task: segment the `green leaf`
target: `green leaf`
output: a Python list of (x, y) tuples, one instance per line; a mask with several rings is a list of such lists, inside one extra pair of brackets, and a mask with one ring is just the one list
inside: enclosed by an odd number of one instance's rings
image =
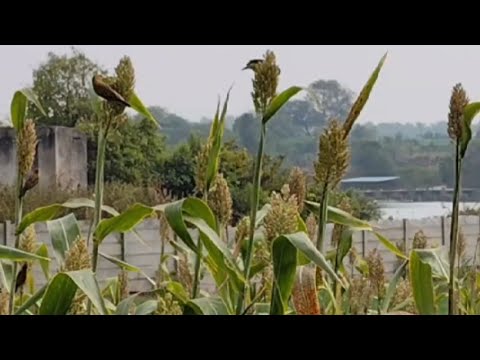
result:
[(260, 226), (266, 216), (267, 216), (271, 209), (271, 205), (269, 204), (267, 204), (263, 206), (263, 208), (259, 211), (257, 212), (256, 219), (256, 228)]
[(382, 244), (392, 253), (400, 258), (404, 260), (408, 260), (408, 257), (394, 244), (385, 237), (379, 233), (375, 232), (374, 233), (375, 235)]
[(262, 120), (263, 124), (267, 124), (270, 119), (294, 96), (304, 89), (297, 86), (292, 86), (274, 98), (264, 115)]
[(159, 124), (152, 114), (151, 113), (145, 106), (136, 93), (134, 93), (130, 98), (128, 101), (132, 108), (140, 114), (144, 116), (148, 119), (152, 121), (159, 126)]
[(102, 220), (97, 227), (95, 231), (95, 241), (101, 243), (106, 237), (112, 233), (123, 233), (127, 232), (131, 230), (146, 218), (153, 214), (153, 209), (149, 207), (139, 204), (135, 204), (130, 208), (123, 213), (119, 215), (109, 219)]
[(158, 307), (158, 302), (155, 300), (148, 300), (136, 306), (135, 315), (141, 316), (142, 315), (149, 315), (156, 311)]
[(221, 298), (215, 297), (210, 298), (203, 298), (195, 299), (190, 301), (186, 304), (184, 314), (187, 315), (231, 315), (228, 311), (227, 307)]
[(465, 107), (463, 121), (462, 126), (461, 151), (461, 157), (464, 158), (466, 154), (469, 144), (472, 138), (472, 129), (471, 127), (474, 119), (480, 112), (480, 101), (475, 103), (471, 103)]
[(122, 269), (130, 272), (134, 272), (136, 273), (141, 272), (141, 269), (135, 266), (122, 261), (118, 259), (108, 255), (101, 252), (99, 252), (99, 255), (105, 259), (116, 265)]
[(29, 253), (21, 250), (6, 246), (0, 245), (0, 259), (6, 259), (12, 261), (19, 262), (35, 260), (40, 260), (49, 262), (50, 259), (33, 253)]
[(208, 252), (209, 257), (214, 264), (214, 268), (210, 263), (210, 267), (215, 269), (214, 272), (218, 271), (227, 274), (231, 279), (237, 290), (239, 290), (242, 285), (245, 281), (242, 273), (228, 248), (215, 231), (210, 227), (209, 227), (203, 219), (195, 217), (185, 217), (185, 220), (196, 227), (201, 233), (201, 240)]
[(15, 93), (11, 103), (11, 120), (14, 127), (18, 133), (23, 128), (26, 114), (27, 106), (27, 99), (25, 95), (20, 91), (15, 92)]
[(432, 270), (430, 265), (422, 261), (417, 251), (415, 250), (411, 252), (410, 261), (410, 277), (415, 303), (420, 315), (434, 315), (435, 313), (433, 278), (432, 277)]
[(186, 304), (189, 300), (189, 295), (182, 283), (171, 281), (166, 286), (166, 290), (172, 294), (182, 305)]
[(404, 272), (408, 264), (408, 260), (407, 260), (402, 263), (402, 264), (396, 271), (392, 279), (390, 280), (389, 285), (382, 303), (382, 313), (384, 314), (388, 312), (390, 305), (392, 299), (395, 294), (399, 280), (401, 279)]
[(359, 95), (350, 112), (345, 122), (344, 128), (345, 130), (346, 136), (348, 136), (356, 121), (360, 115), (368, 100), (377, 80), (382, 69), (388, 54), (385, 54), (380, 61), (378, 65), (371, 76)]
[(294, 246), (285, 235), (278, 238), (274, 241), (272, 250), (274, 273), (273, 289), (271, 302), (270, 313), (272, 315), (284, 315), (288, 307), (288, 303), (294, 286), (297, 264), (297, 252)]
[(106, 315), (107, 311), (96, 278), (91, 270), (83, 270), (79, 271), (64, 273), (59, 273), (52, 278), (44, 295), (40, 309), (40, 315), (66, 315), (75, 296), (77, 289), (79, 289), (89, 298), (92, 303), (102, 315)]
[(321, 268), (335, 281), (344, 286), (343, 281), (340, 279), (321, 253), (314, 246), (306, 234), (302, 232), (290, 235), (283, 235), (274, 240), (273, 245), (272, 252), (274, 271), (274, 283), (271, 308), (271, 314), (279, 315), (283, 315), (287, 309), (287, 303), (292, 291), (296, 272), (298, 251), (302, 252), (304, 256)]
[[(43, 272), (47, 281), (50, 279), (50, 266), (51, 262), (49, 261), (43, 260), (39, 260)], [(44, 243), (37, 249), (36, 254), (44, 258), (50, 259), (47, 245)]]
[(443, 257), (443, 248), (437, 248), (433, 249), (417, 250), (417, 254), (422, 262), (431, 266), (432, 272), (432, 276), (441, 280), (448, 282), (450, 277), (449, 276), (449, 261)]
[(34, 93), (32, 89), (27, 88), (15, 92), (11, 104), (11, 120), (14, 127), (17, 132), (18, 132), (23, 128), (26, 116), (27, 115), (28, 101), (32, 102), (41, 112), (45, 116), (47, 116), (40, 103), (37, 97)]
[[(22, 220), (17, 229), (16, 234), (21, 234), (29, 226), (39, 222), (45, 222), (53, 219), (57, 217), (63, 209), (71, 209), (90, 208), (94, 208), (95, 204), (93, 200), (88, 199), (84, 198), (79, 198), (77, 199), (72, 199), (62, 204), (54, 204), (44, 207), (38, 208), (35, 210), (24, 216)], [(103, 206), (102, 209), (112, 215), (119, 215), (116, 211), (110, 207), (106, 206)]]
[[(183, 206), (187, 200), (186, 199), (167, 205), (164, 210), (165, 215), (168, 222), (174, 233), (193, 251), (198, 255), (198, 249), (189, 232), (184, 221), (183, 216)], [(158, 207), (155, 209), (159, 210), (160, 208)]]
[(135, 294), (121, 301), (118, 305), (116, 310), (115, 315), (119, 315), (124, 316), (129, 315), (130, 310), (134, 304), (135, 299), (137, 298), (139, 294)]
[[(356, 218), (346, 212), (336, 208), (332, 207), (328, 207), (327, 222), (346, 226), (358, 230), (373, 231), (371, 225), (366, 222)], [(307, 208), (316, 215), (320, 209), (320, 204), (314, 202), (306, 201)]]
[(1, 283), (5, 289), (9, 289), (11, 288), (11, 284), (13, 277), (13, 264), (9, 262), (4, 261), (0, 261), (0, 273)]
[(25, 302), (21, 307), (16, 310), (15, 315), (20, 315), (26, 311), (31, 307), (35, 305), (37, 305), (38, 301), (41, 300), (45, 293), (47, 289), (48, 285), (48, 283), (45, 285), (40, 289)]
[(207, 171), (206, 178), (207, 184), (207, 191), (208, 191), (216, 176), (218, 172), (219, 164), (220, 152), (223, 141), (224, 130), (227, 111), (230, 94), (231, 89), (227, 92), (227, 96), (223, 106), (222, 112), (219, 118), (219, 108), (217, 108), (217, 112), (213, 121), (211, 129), (210, 140), (212, 145), (210, 151), (208, 158)]
[(52, 245), (54, 249), (55, 255), (59, 263), (62, 264), (65, 260), (65, 254), (70, 248), (74, 241), (80, 238), (81, 234), (79, 225), (76, 218), (74, 214), (70, 214), (66, 216), (52, 221), (47, 221), (47, 228), (51, 237), (52, 241)]
[[(297, 227), (297, 232), (304, 232), (304, 233), (308, 234), (308, 230), (306, 225), (301, 216), (297, 215), (298, 226)], [(297, 265), (300, 266), (304, 266), (310, 263), (310, 261), (302, 252), (298, 252), (297, 259)]]
[(337, 269), (340, 268), (341, 264), (343, 264), (344, 259), (348, 254), (351, 248), (352, 248), (353, 238), (353, 232), (349, 227), (342, 232), (340, 240), (337, 251), (336, 252), (336, 263)]

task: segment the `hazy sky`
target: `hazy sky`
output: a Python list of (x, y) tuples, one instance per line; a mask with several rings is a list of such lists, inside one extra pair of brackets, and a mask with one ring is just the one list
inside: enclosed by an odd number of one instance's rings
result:
[[(268, 49), (274, 50), (282, 70), (281, 89), (294, 85), (305, 86), (318, 79), (334, 79), (358, 93), (383, 54), (389, 50), (389, 56), (380, 79), (368, 105), (361, 118), (361, 122), (417, 122), (430, 123), (446, 119), (451, 88), (458, 82), (462, 82), (473, 100), (480, 100), (480, 46), (452, 45), (435, 46), (421, 45), (229, 45), (78, 45), (89, 57), (112, 70), (123, 55), (130, 55), (136, 68), (137, 91), (147, 106), (160, 105), (191, 120), (198, 120), (203, 116), (211, 117), (215, 109), (218, 95), (224, 95), (230, 85), (234, 83), (229, 114), (236, 115), (251, 110), (251, 73), (239, 71), (249, 59), (260, 57)], [(31, 85), (32, 79), (32, 70), (45, 60), (49, 51), (60, 53), (69, 52), (70, 45), (22, 45), (14, 46), (0, 45), (0, 115), (8, 115), (11, 98), (16, 89)]]

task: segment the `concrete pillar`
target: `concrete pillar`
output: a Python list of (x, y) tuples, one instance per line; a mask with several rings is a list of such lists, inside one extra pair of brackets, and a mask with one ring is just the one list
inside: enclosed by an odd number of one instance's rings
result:
[(16, 146), (15, 133), (13, 128), (4, 127), (0, 127), (0, 185), (4, 185), (11, 186), (15, 185), (16, 179), (17, 168), (16, 155)]

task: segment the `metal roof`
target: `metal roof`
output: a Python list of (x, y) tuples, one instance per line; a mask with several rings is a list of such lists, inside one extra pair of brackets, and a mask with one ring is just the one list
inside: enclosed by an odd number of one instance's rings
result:
[(399, 177), (360, 177), (356, 178), (353, 178), (342, 180), (342, 183), (379, 183), (388, 182), (399, 179)]

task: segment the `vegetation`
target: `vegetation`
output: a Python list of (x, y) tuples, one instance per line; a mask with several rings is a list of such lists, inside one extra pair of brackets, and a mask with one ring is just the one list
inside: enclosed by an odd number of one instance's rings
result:
[[(11, 120), (17, 136), (17, 185), (1, 206), (14, 215), (16, 240), (14, 247), (0, 246), (0, 313), (52, 315), (81, 314), (146, 314), (253, 315), (391, 314), (399, 311), (412, 314), (479, 314), (476, 253), (472, 263), (464, 258), (465, 243), (458, 225), (461, 180), (473, 134), (472, 121), (480, 110), (480, 103), (470, 103), (461, 87), (456, 85), (452, 96), (447, 134), (454, 141), (455, 158), (453, 178), (455, 190), (449, 255), (442, 247), (430, 247), (421, 232), (416, 235), (413, 249), (400, 249), (361, 218), (375, 217), (375, 210), (362, 205), (363, 200), (354, 194), (341, 194), (337, 185), (356, 165), (351, 162), (357, 155), (354, 149), (360, 129), (354, 125), (371, 97), (386, 60), (382, 58), (356, 99), (333, 82), (317, 82), (308, 88), (292, 86), (282, 91), (278, 90), (280, 67), (273, 52), (267, 51), (261, 61), (248, 64), (254, 79), (252, 97), (255, 113), (232, 125), (234, 133), (248, 125), (247, 150), (228, 139), (227, 119), (230, 91), (218, 106), (203, 141), (195, 136), (172, 151), (165, 150), (163, 138), (156, 129), (158, 119), (142, 103), (135, 91), (135, 70), (129, 58), (123, 57), (107, 82), (142, 117), (132, 121), (125, 114), (125, 105), (95, 96), (88, 96), (89, 109), (77, 126), (87, 132), (95, 146), (93, 192), (28, 209), (24, 203), (35, 196), (36, 174), (34, 167), (37, 118), (47, 124), (54, 115), (39, 99), (49, 100), (29, 89), (16, 92), (11, 103)], [(133, 232), (136, 226), (148, 217), (158, 217), (163, 225), (161, 240), (170, 242), (177, 252), (178, 272), (174, 274), (164, 265), (171, 255), (162, 253), (157, 279), (151, 279), (134, 266), (103, 252), (102, 243), (110, 234)], [(315, 156), (310, 165), (315, 174), (309, 176), (299, 167), (287, 171), (282, 166), (283, 158), (268, 156), (266, 151), (280, 143), (270, 135), (292, 109), (305, 113), (292, 123), (307, 136), (317, 135)], [(359, 231), (369, 232), (400, 261), (394, 276), (386, 279), (383, 261), (377, 249), (362, 257), (353, 246), (353, 234)], [(110, 279), (102, 289), (99, 285), (96, 269), (100, 256), (119, 267), (118, 277)], [(151, 285), (151, 291), (132, 295), (128, 291), (128, 272), (139, 272)], [(25, 286), (34, 262), (40, 263), (46, 279), (46, 285), (39, 289)], [(55, 254), (49, 254), (46, 244), (37, 244), (33, 225), (46, 222)], [(216, 291), (208, 296), (200, 290), (202, 273), (207, 273), (215, 281)], [(229, 241), (224, 228), (234, 217), (238, 217), (234, 241)], [(82, 216), (90, 221), (89, 233), (81, 233), (78, 219)], [(133, 182), (132, 188), (108, 185), (107, 179)], [(152, 191), (134, 195), (129, 199), (124, 195), (139, 188), (147, 189), (153, 183)], [(362, 144), (367, 153), (384, 153), (372, 142), (371, 147)], [(302, 92), (309, 99), (295, 103), (294, 97)], [(327, 238), (326, 225), (333, 225), (331, 238)], [(139, 150), (126, 142), (139, 140)], [(57, 261), (57, 270), (50, 266), (53, 255)], [(286, 130), (287, 121), (276, 130)], [(333, 245), (333, 250), (327, 250), (327, 240)]]

